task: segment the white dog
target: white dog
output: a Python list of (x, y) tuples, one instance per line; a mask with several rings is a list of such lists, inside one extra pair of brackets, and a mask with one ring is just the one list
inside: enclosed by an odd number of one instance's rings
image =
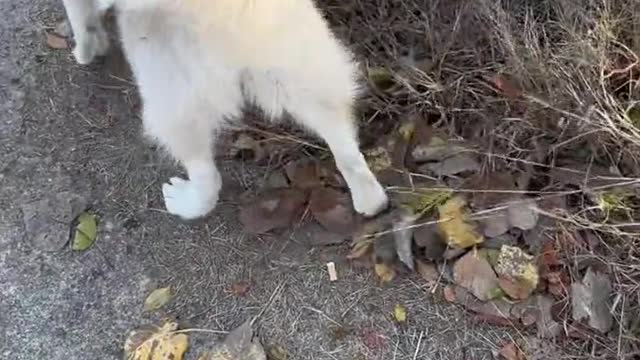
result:
[(302, 125), (324, 139), (334, 156), (338, 168), (348, 184), (356, 211), (367, 216), (374, 216), (388, 205), (388, 199), (384, 190), (370, 170), (359, 148), (352, 110), (356, 94), (356, 67), (349, 53), (334, 37), (312, 0), (64, 0), (76, 43), (73, 53), (78, 64), (86, 64), (107, 51), (109, 44), (101, 19), (103, 12), (113, 5), (116, 11), (126, 57), (131, 65), (143, 100), (143, 119), (145, 132), (167, 148), (172, 155), (186, 168), (189, 180), (173, 177), (162, 188), (167, 211), (184, 219), (203, 217), (215, 207), (221, 185), (221, 178), (213, 159), (212, 148), (216, 132), (224, 125), (225, 119), (238, 117), (245, 100), (257, 104), (272, 118), (277, 118), (286, 110)]

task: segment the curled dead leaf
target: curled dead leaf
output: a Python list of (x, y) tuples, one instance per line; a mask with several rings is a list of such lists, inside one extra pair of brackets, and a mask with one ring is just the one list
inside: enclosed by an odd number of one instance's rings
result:
[(53, 49), (67, 49), (69, 46), (68, 41), (63, 37), (56, 34), (50, 33), (46, 33), (46, 42), (47, 46)]
[(167, 322), (162, 327), (154, 326), (146, 326), (131, 332), (125, 341), (124, 350), (125, 359), (130, 360), (165, 359), (182, 360), (188, 346), (188, 339), (187, 335), (181, 333), (177, 333), (178, 325), (172, 322)]
[(309, 208), (312, 214), (317, 221), (328, 230), (337, 234), (349, 236), (355, 231), (356, 221), (355, 215), (349, 195), (338, 190), (330, 188), (315, 188), (310, 195)]
[(241, 207), (239, 218), (247, 232), (254, 234), (265, 233), (274, 229), (287, 227), (300, 217), (303, 211), (307, 198), (306, 194), (300, 190), (294, 189), (275, 189), (260, 195), (253, 201)]
[(229, 333), (221, 345), (217, 346), (213, 349), (202, 354), (198, 358), (198, 360), (267, 360), (266, 354), (258, 339), (254, 337), (251, 321), (246, 321), (244, 324)]

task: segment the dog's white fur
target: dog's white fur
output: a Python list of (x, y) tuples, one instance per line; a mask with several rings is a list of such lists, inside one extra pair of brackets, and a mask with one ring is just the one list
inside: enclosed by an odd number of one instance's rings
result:
[(228, 118), (238, 116), (245, 101), (251, 101), (263, 108), (271, 118), (277, 118), (285, 111), (291, 114), (299, 123), (325, 140), (333, 154), (338, 168), (348, 184), (356, 211), (368, 216), (373, 216), (387, 206), (388, 201), (384, 190), (370, 170), (359, 149), (352, 111), (356, 90), (356, 67), (348, 51), (339, 44), (311, 0), (64, 0), (76, 43), (73, 53), (78, 63), (86, 64), (108, 50), (107, 36), (101, 21), (101, 15), (110, 6), (115, 5), (126, 57), (131, 64), (143, 101), (143, 119), (145, 131), (163, 145), (186, 168), (189, 180), (174, 177), (162, 188), (167, 211), (186, 220), (204, 216), (215, 207), (221, 185), (221, 178), (213, 159), (212, 148), (216, 133)]

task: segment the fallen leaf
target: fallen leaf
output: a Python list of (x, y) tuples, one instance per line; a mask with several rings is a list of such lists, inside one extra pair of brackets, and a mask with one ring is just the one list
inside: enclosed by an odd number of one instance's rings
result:
[(534, 291), (538, 284), (539, 278), (538, 269), (531, 255), (527, 254), (518, 247), (504, 245), (501, 249), (495, 267), (496, 272), (502, 280), (501, 284), (503, 289), (509, 296), (515, 299), (523, 299), (527, 297)]
[(416, 262), (416, 269), (419, 275), (425, 280), (429, 283), (433, 283), (439, 279), (440, 275), (435, 265), (418, 260)]
[(352, 234), (355, 230), (355, 213), (352, 207), (352, 203), (349, 195), (338, 190), (330, 188), (317, 188), (312, 191), (310, 198), (309, 205), (310, 211), (314, 218), (324, 227), (328, 230), (337, 234), (348, 236)]
[(46, 43), (50, 48), (55, 49), (67, 49), (69, 46), (67, 41), (64, 37), (51, 33), (46, 33)]
[(574, 320), (579, 321), (587, 318), (589, 326), (604, 333), (610, 330), (613, 325), (613, 318), (611, 311), (610, 297), (612, 290), (612, 285), (608, 276), (589, 267), (581, 283), (575, 283), (571, 285), (572, 299), (572, 316)]
[(476, 297), (481, 300), (487, 300), (496, 296), (495, 289), (499, 287), (498, 278), (485, 257), (480, 252), (472, 250), (455, 262), (453, 269), (453, 274), (454, 280), (458, 285), (467, 289)]
[(368, 70), (368, 77), (371, 83), (379, 90), (384, 91), (388, 90), (395, 84), (393, 76), (391, 72), (387, 68), (383, 67), (369, 67)]
[(376, 274), (379, 278), (382, 284), (392, 281), (395, 277), (396, 273), (392, 266), (382, 263), (376, 263), (374, 266), (374, 270)]
[(318, 164), (312, 161), (307, 161), (303, 162), (290, 162), (285, 168), (286, 174), (290, 181), (292, 186), (304, 190), (308, 190), (322, 186), (323, 182), (320, 176), (320, 172)]
[(447, 285), (443, 290), (443, 295), (446, 301), (453, 303), (457, 301), (456, 292), (455, 288), (451, 286)]
[(185, 353), (188, 347), (188, 339), (187, 335), (180, 333), (175, 333), (178, 327), (177, 323), (167, 322), (162, 327), (154, 326), (148, 326), (132, 331), (129, 335), (125, 342), (124, 349), (125, 359), (132, 360), (146, 360), (150, 359), (155, 360), (166, 360), (170, 359), (175, 360), (182, 360)]
[(314, 221), (310, 221), (304, 223), (295, 229), (294, 236), (296, 240), (305, 245), (312, 247), (317, 247), (335, 245), (345, 242), (348, 238), (348, 236), (335, 233), (330, 231), (320, 224)]
[(407, 213), (403, 213), (400, 218), (393, 226), (393, 233), (396, 251), (399, 259), (408, 267), (413, 270), (415, 268), (412, 248), (413, 240), (413, 230), (411, 227), (417, 218), (413, 214)]
[(364, 155), (369, 166), (372, 172), (377, 173), (392, 168), (392, 156), (386, 148), (382, 146), (378, 146), (364, 151)]
[(488, 82), (495, 87), (498, 91), (502, 93), (506, 96), (512, 99), (517, 99), (522, 97), (523, 93), (521, 89), (510, 79), (503, 75), (499, 74), (495, 74), (489, 78), (487, 78)]
[(259, 340), (254, 338), (251, 320), (246, 322), (228, 334), (223, 343), (204, 353), (199, 356), (197, 360), (266, 360), (267, 356)]
[(385, 339), (383, 335), (380, 334), (374, 330), (366, 330), (361, 334), (361, 338), (364, 345), (370, 350), (378, 350), (384, 347), (385, 343)]
[(232, 144), (229, 151), (229, 155), (233, 158), (240, 156), (244, 158), (244, 157), (251, 158), (257, 161), (261, 159), (266, 155), (266, 151), (261, 143), (247, 133), (240, 133), (236, 139)]
[(418, 170), (421, 172), (431, 173), (437, 176), (450, 176), (466, 172), (475, 172), (480, 169), (480, 165), (473, 155), (466, 153), (459, 153), (436, 163), (428, 163), (419, 167)]
[(307, 197), (301, 190), (294, 189), (274, 189), (262, 194), (251, 202), (241, 207), (239, 218), (246, 232), (254, 234), (266, 233), (271, 230), (288, 226), (301, 216)]
[(170, 287), (165, 287), (163, 288), (156, 289), (149, 294), (145, 300), (144, 305), (144, 311), (153, 311), (158, 309), (162, 307), (167, 304), (170, 300), (172, 295)]
[(439, 213), (441, 222), (438, 223), (439, 228), (444, 235), (447, 243), (452, 247), (467, 248), (483, 242), (483, 237), (477, 233), (474, 227), (466, 221), (467, 216), (464, 210), (466, 203), (462, 197), (453, 197), (443, 205), (439, 207)]
[(269, 347), (268, 354), (268, 360), (286, 360), (290, 359), (289, 353), (282, 347), (278, 345), (274, 345), (274, 346)]
[(552, 312), (553, 300), (545, 296), (539, 295), (535, 297), (538, 309), (537, 318), (537, 323), (538, 335), (543, 338), (552, 338), (559, 335), (562, 331), (562, 325), (557, 322), (553, 319)]
[(539, 215), (536, 209), (536, 202), (532, 199), (527, 199), (512, 203), (508, 206), (507, 211), (509, 223), (512, 227), (518, 228), (522, 230), (529, 230), (534, 228), (537, 224)]
[(419, 248), (424, 248), (423, 254), (426, 259), (433, 261), (441, 260), (443, 257), (447, 249), (447, 245), (436, 226), (422, 226), (414, 229), (414, 241)]
[(241, 297), (245, 296), (249, 290), (251, 286), (251, 282), (250, 282), (246, 280), (239, 280), (241, 281), (234, 282), (231, 286), (231, 290), (232, 294), (236, 296)]
[(401, 304), (396, 304), (394, 308), (394, 317), (395, 321), (402, 324), (406, 322), (407, 320), (407, 309)]
[(97, 229), (96, 216), (92, 214), (84, 212), (80, 215), (77, 220), (78, 224), (77, 223), (75, 234), (72, 243), (72, 249), (76, 251), (83, 251), (89, 248), (94, 242), (97, 236)]
[(502, 359), (509, 360), (526, 360), (526, 358), (524, 354), (521, 350), (515, 343), (512, 342), (505, 345), (500, 349), (499, 354)]

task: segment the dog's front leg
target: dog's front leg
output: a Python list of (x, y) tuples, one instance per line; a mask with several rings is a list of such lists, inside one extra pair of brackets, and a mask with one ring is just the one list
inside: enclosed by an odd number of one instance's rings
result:
[(104, 0), (63, 0), (68, 19), (74, 35), (75, 45), (73, 52), (74, 57), (79, 64), (85, 65), (91, 63), (96, 56), (100, 56), (105, 55), (109, 47), (109, 41), (108, 36), (102, 22), (102, 16), (105, 9)]

